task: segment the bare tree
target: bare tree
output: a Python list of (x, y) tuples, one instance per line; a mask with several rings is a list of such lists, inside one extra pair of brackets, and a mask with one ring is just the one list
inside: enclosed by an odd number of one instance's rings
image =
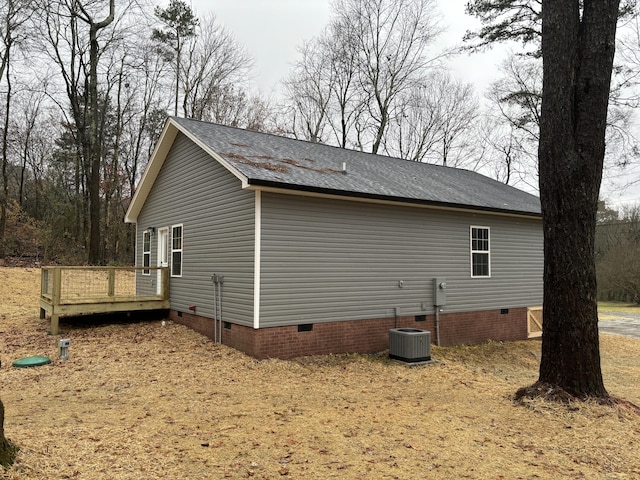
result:
[(542, 98), (542, 72), (540, 60), (531, 58), (519, 56), (512, 53), (502, 64), (500, 69), (503, 74), (502, 78), (491, 85), (488, 96), (493, 106), (497, 108), (506, 122), (523, 133), (535, 147), (539, 138), (539, 129)]
[[(285, 84), (288, 99), (286, 110), (290, 126), (287, 131), (298, 137), (316, 141), (328, 141), (344, 148), (349, 146), (377, 153), (382, 147), (388, 153), (395, 148), (406, 154), (410, 148), (415, 150), (413, 157), (420, 157), (424, 146), (405, 145), (410, 127), (398, 124), (398, 119), (409, 115), (406, 110), (416, 103), (416, 93), (412, 92), (429, 73), (430, 67), (435, 65), (440, 55), (429, 55), (429, 49), (440, 32), (434, 0), (338, 0), (334, 5), (333, 17), (327, 29), (317, 38), (300, 47), (301, 57)], [(389, 129), (403, 132), (396, 143), (386, 137)]]
[(496, 117), (489, 112), (482, 116), (480, 133), (485, 161), (484, 166), (490, 176), (503, 183), (517, 186), (523, 183), (529, 191), (537, 191), (538, 187), (537, 180), (537, 157), (531, 151), (530, 146), (522, 144), (522, 133), (514, 126), (505, 122), (501, 116)]
[(2, 130), (2, 136), (0, 148), (1, 152), (1, 168), (2, 188), (0, 192), (0, 258), (4, 257), (4, 239), (7, 221), (7, 210), (9, 199), (9, 186), (8, 173), (9, 157), (8, 159), (12, 95), (12, 58), (13, 50), (24, 35), (22, 28), (29, 19), (33, 11), (28, 2), (17, 0), (8, 0), (6, 4), (0, 7), (0, 34), (1, 38), (0, 51), (0, 84), (5, 86)]
[(250, 94), (247, 90), (240, 88), (236, 88), (231, 85), (220, 87), (216, 100), (207, 113), (207, 120), (226, 125), (258, 131), (269, 132), (276, 132), (274, 108), (271, 101), (263, 97), (259, 94)]
[(89, 124), (88, 149), (90, 170), (89, 181), (89, 214), (90, 222), (88, 260), (90, 264), (97, 264), (102, 262), (101, 251), (101, 235), (100, 226), (101, 222), (100, 195), (100, 178), (101, 168), (100, 139), (98, 133), (99, 114), (98, 109), (98, 66), (100, 50), (98, 39), (98, 33), (112, 23), (115, 17), (115, 0), (110, 0), (108, 14), (101, 20), (96, 20), (95, 15), (79, 2), (76, 4), (78, 11), (71, 11), (89, 27), (89, 70), (87, 80), (88, 86), (87, 90), (89, 107)]
[(27, 177), (32, 170), (32, 166), (39, 162), (35, 158), (43, 152), (36, 145), (41, 139), (39, 129), (44, 120), (44, 114), (47, 98), (41, 83), (32, 79), (32, 85), (25, 86), (23, 94), (17, 96), (18, 101), (13, 116), (13, 127), (15, 138), (15, 158), (19, 159), (17, 184), (18, 188), (16, 196), (19, 206), (23, 207), (26, 200)]
[(284, 82), (285, 94), (290, 105), (291, 133), (294, 137), (316, 142), (326, 142), (325, 130), (328, 128), (331, 116), (330, 104), (336, 80), (336, 76), (332, 64), (331, 52), (325, 48), (329, 42), (322, 42), (319, 38), (303, 44), (298, 50), (301, 57), (295, 64), (292, 72)]
[(368, 104), (370, 119), (369, 128), (371, 132), (371, 153), (377, 153), (381, 146), (386, 132), (394, 113), (396, 99), (419, 79), (434, 61), (434, 56), (428, 56), (428, 49), (440, 31), (435, 13), (436, 5), (434, 0), (337, 0), (336, 5), (336, 15), (341, 25), (352, 33), (349, 37), (355, 41), (358, 54), (359, 85), (371, 100)]
[(66, 123), (76, 146), (76, 154), (79, 164), (77, 170), (79, 175), (76, 183), (80, 188), (77, 193), (82, 195), (82, 230), (88, 232), (88, 259), (90, 263), (103, 263), (101, 193), (101, 183), (105, 141), (102, 136), (105, 131), (106, 108), (109, 103), (107, 87), (102, 92), (103, 72), (99, 68), (109, 52), (121, 42), (123, 30), (134, 11), (131, 4), (124, 5), (116, 12), (115, 0), (82, 3), (77, 0), (55, 0), (41, 3), (40, 7), (43, 13), (40, 27), (45, 36), (43, 47), (58, 69), (65, 89), (68, 105), (58, 98), (62, 114), (70, 113), (70, 117)]
[[(319, 38), (319, 42), (323, 51), (328, 52), (328, 58), (324, 58), (329, 64), (332, 74), (328, 77), (331, 81), (332, 96), (331, 100), (332, 114), (329, 119), (336, 143), (342, 148), (346, 148), (349, 144), (351, 133), (355, 126), (361, 119), (365, 111), (369, 99), (366, 94), (359, 86), (359, 53), (357, 47), (358, 43), (355, 37), (355, 32), (351, 31), (344, 19), (336, 18), (331, 23), (325, 35)], [(362, 150), (362, 142), (355, 142), (356, 146)]]
[(538, 59), (512, 54), (500, 66), (503, 77), (492, 84), (486, 96), (488, 101), (485, 115), (487, 128), (483, 128), (483, 140), (490, 150), (491, 164), (495, 177), (501, 180), (508, 180), (513, 186), (523, 182), (529, 190), (536, 191), (538, 187), (537, 148), (539, 137), (539, 127), (542, 96), (542, 70)]
[[(520, 151), (521, 166), (520, 171), (526, 176), (518, 176), (528, 185), (537, 185), (537, 161), (536, 154), (539, 137), (539, 130), (542, 100), (542, 66), (539, 59), (512, 53), (500, 67), (503, 77), (492, 84), (487, 96), (489, 112), (504, 125), (509, 132), (509, 142)], [(634, 110), (624, 102), (610, 100), (608, 108), (606, 138), (607, 148), (605, 160), (605, 175), (614, 175), (638, 157), (638, 142), (634, 134), (633, 122), (634, 118)], [(612, 94), (619, 98), (623, 93), (623, 87), (612, 85)]]
[(253, 64), (252, 60), (234, 37), (221, 25), (217, 23), (215, 15), (208, 15), (196, 27), (195, 34), (186, 46), (187, 50), (180, 82), (183, 93), (183, 114), (188, 117), (198, 119), (212, 119), (211, 112), (215, 110), (217, 101), (222, 91), (231, 87), (237, 89), (245, 83)]
[(126, 46), (122, 45), (119, 60), (120, 68), (113, 73), (117, 80), (120, 109), (122, 136), (122, 143), (126, 149), (121, 156), (121, 167), (124, 171), (126, 186), (122, 193), (125, 198), (132, 196), (144, 166), (144, 161), (150, 157), (155, 143), (158, 138), (172, 99), (165, 94), (163, 80), (167, 73), (166, 63), (162, 54), (150, 40), (145, 40), (144, 35), (140, 35), (141, 41), (129, 41)]
[(384, 144), (386, 153), (410, 160), (422, 162), (431, 156), (435, 156), (435, 152), (442, 137), (440, 128), (443, 122), (443, 113), (439, 103), (441, 92), (432, 87), (429, 81), (409, 89), (400, 99), (398, 111), (390, 125), (388, 134)]
[(383, 145), (386, 153), (415, 161), (423, 161), (452, 166), (461, 166), (476, 154), (475, 122), (478, 115), (479, 105), (472, 85), (455, 80), (445, 71), (433, 71), (424, 77), (419, 84), (412, 86), (408, 91), (398, 98), (397, 112), (393, 118)]
[(442, 119), (439, 128), (441, 136), (440, 144), (442, 165), (460, 167), (464, 165), (474, 151), (473, 141), (474, 137), (473, 133), (479, 108), (473, 85), (455, 80), (445, 73), (435, 74), (434, 83), (438, 84), (435, 88), (440, 92), (439, 108), (442, 112)]
[(20, 173), (18, 199), (22, 198), (20, 205), (35, 221), (40, 221), (44, 217), (44, 213), (49, 207), (44, 200), (46, 193), (44, 185), (48, 178), (51, 153), (54, 149), (54, 140), (59, 133), (53, 120), (52, 108), (42, 90), (37, 90), (37, 85), (32, 85), (30, 95), (22, 101), (23, 122), (18, 122), (18, 146), (22, 163)]

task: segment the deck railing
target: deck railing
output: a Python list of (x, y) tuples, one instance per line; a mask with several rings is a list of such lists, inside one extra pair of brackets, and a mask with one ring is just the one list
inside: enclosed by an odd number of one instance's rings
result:
[(45, 317), (46, 313), (51, 314), (51, 334), (56, 335), (58, 331), (58, 320), (60, 315), (158, 309), (169, 308), (169, 273), (167, 267), (93, 267), (55, 266), (41, 268), (41, 293), (40, 298), (41, 318)]

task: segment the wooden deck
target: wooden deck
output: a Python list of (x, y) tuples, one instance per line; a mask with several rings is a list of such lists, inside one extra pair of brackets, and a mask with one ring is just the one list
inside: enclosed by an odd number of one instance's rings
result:
[(69, 315), (165, 309), (169, 309), (169, 270), (165, 267), (57, 267), (42, 267), (41, 273), (40, 318), (45, 318), (48, 313), (51, 317), (50, 328), (50, 335), (59, 335), (59, 316)]

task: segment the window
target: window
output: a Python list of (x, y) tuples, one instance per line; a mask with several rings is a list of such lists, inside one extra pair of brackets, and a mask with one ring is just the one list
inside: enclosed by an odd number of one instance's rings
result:
[(143, 275), (150, 275), (150, 268), (145, 268), (150, 266), (151, 248), (151, 232), (147, 230), (143, 232), (143, 267), (145, 267), (143, 271)]
[(171, 247), (171, 276), (176, 277), (182, 276), (183, 241), (183, 225), (172, 226)]
[(471, 258), (471, 277), (491, 277), (490, 258), (490, 231), (489, 227), (470, 226)]

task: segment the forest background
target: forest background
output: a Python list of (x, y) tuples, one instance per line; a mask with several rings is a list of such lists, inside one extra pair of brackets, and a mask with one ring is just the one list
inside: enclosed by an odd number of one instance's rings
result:
[[(517, 43), (500, 68), (502, 77), (485, 92), (477, 92), (472, 84), (455, 77), (448, 68), (450, 59), (461, 52), (460, 47), (438, 42), (447, 22), (438, 13), (437, 0), (334, 0), (330, 19), (322, 33), (299, 44), (297, 60), (271, 97), (252, 88), (253, 61), (249, 53), (212, 13), (200, 17), (187, 2), (176, 0), (160, 5), (144, 0), (7, 0), (0, 5), (0, 258), (17, 257), (45, 263), (80, 264), (133, 264), (135, 226), (123, 223), (124, 214), (168, 115), (177, 115), (418, 161), (474, 170), (532, 193), (537, 193), (537, 147), (542, 78), (540, 53)], [(635, 13), (621, 19), (612, 97), (610, 104), (605, 177), (631, 188), (639, 179), (630, 173), (637, 167), (640, 151), (635, 135), (640, 67), (640, 34)], [(596, 250), (601, 298), (640, 302), (640, 206), (607, 203), (602, 199)], [(481, 50), (486, 44), (481, 31), (469, 33), (462, 49)], [(533, 31), (539, 23), (539, 1), (526, 1)], [(467, 13), (482, 18), (482, 11), (473, 9), (471, 1)]]

